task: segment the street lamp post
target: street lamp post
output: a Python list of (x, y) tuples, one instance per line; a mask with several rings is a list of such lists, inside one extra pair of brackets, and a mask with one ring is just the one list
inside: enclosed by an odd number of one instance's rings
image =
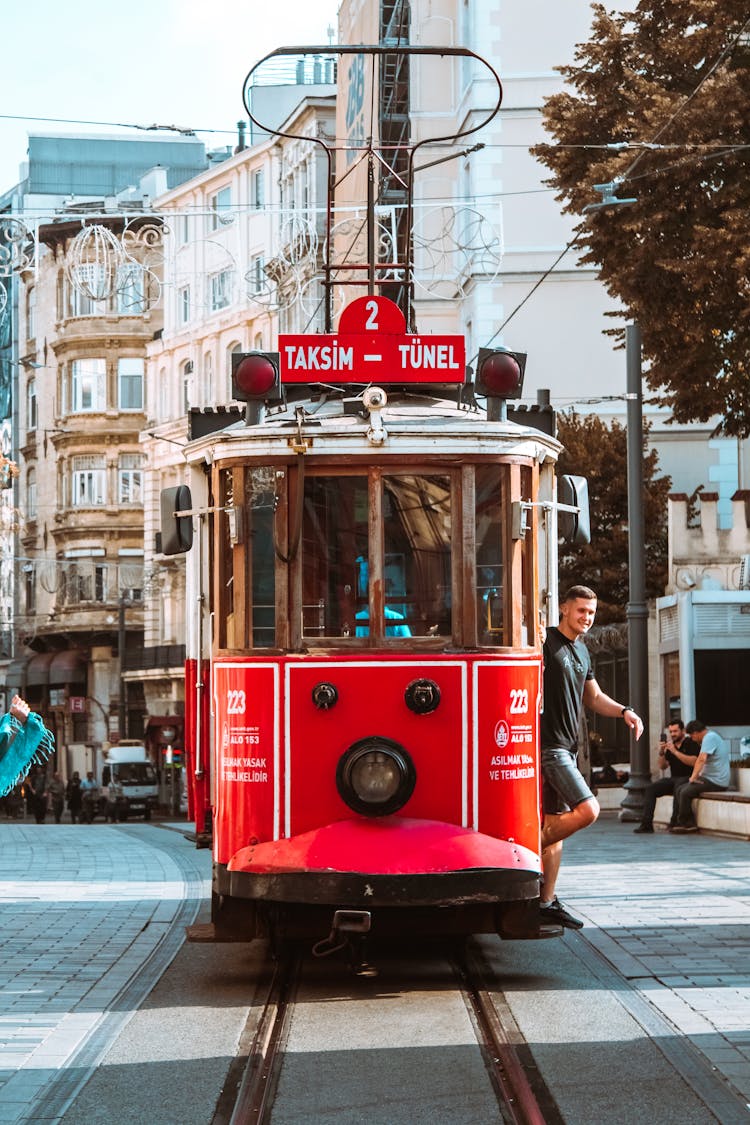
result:
[(650, 767), (648, 705), (648, 611), (646, 601), (645, 541), (643, 495), (643, 433), (642, 400), (641, 339), (638, 326), (633, 324), (626, 327), (627, 409), (627, 450), (629, 597), (626, 612), (628, 623), (629, 699), (634, 709), (643, 719), (644, 728), (640, 741), (630, 737), (630, 777), (625, 787), (627, 792), (621, 806), (620, 820), (641, 820), (645, 787), (651, 782)]

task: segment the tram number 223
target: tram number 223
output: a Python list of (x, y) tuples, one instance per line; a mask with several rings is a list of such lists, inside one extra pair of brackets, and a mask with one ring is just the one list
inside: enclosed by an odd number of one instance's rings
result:
[(244, 690), (238, 690), (232, 689), (227, 691), (227, 713), (231, 715), (241, 715), (246, 713), (246, 694)]
[(510, 701), (509, 714), (524, 714), (528, 712), (529, 702), (528, 689), (510, 689)]

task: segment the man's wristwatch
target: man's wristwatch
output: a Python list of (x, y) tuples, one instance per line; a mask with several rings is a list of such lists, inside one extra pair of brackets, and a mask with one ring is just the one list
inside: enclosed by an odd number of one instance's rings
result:
[(635, 713), (634, 709), (631, 706), (627, 705), (622, 708), (621, 713), (621, 717), (624, 717), (625, 713), (628, 711)]

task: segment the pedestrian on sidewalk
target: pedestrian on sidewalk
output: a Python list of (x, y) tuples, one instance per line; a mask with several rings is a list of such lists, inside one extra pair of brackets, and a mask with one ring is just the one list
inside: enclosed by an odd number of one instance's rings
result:
[[(667, 738), (660, 742), (658, 753), (658, 768), (663, 771), (668, 769), (670, 776), (658, 779), (647, 786), (644, 792), (644, 804), (641, 824), (634, 829), (634, 833), (653, 833), (653, 819), (657, 800), (659, 796), (676, 794), (679, 787), (688, 781), (700, 749), (698, 743), (686, 736), (684, 722), (680, 719), (674, 719), (669, 722), (666, 733)], [(670, 827), (675, 825), (674, 809)]]
[(48, 791), (51, 809), (55, 819), (55, 823), (60, 824), (65, 802), (65, 785), (59, 772), (54, 772), (53, 776), (48, 785)]
[(542, 845), (543, 881), (540, 890), (540, 920), (579, 930), (584, 923), (570, 913), (556, 897), (555, 890), (562, 858), (563, 840), (595, 822), (599, 814), (599, 804), (577, 766), (578, 733), (584, 705), (604, 717), (622, 718), (638, 740), (643, 730), (642, 720), (631, 707), (615, 701), (603, 692), (594, 677), (588, 652), (581, 639), (593, 625), (597, 606), (596, 594), (588, 586), (576, 585), (568, 590), (561, 601), (559, 627), (549, 627), (543, 646), (543, 682), (544, 700), (541, 721), (541, 755), (543, 808)]
[[(0, 796), (11, 793), (20, 781), (24, 781), (23, 790), (30, 811), (34, 810), (34, 791), (31, 778), (27, 776), (31, 764), (45, 762), (54, 748), (54, 737), (45, 727), (41, 717), (31, 711), (28, 703), (20, 696), (14, 694), (8, 713), (0, 719)], [(46, 788), (46, 777), (43, 770), (44, 783)]]
[(45, 822), (48, 805), (48, 798), (47, 775), (44, 766), (38, 765), (33, 768), (29, 776), (30, 789), (28, 807), (37, 824), (41, 824)]
[(68, 781), (66, 788), (66, 800), (71, 819), (71, 823), (75, 824), (80, 817), (82, 802), (81, 781), (79, 771), (74, 771), (73, 775)]
[(715, 792), (727, 790), (730, 782), (730, 757), (728, 745), (717, 732), (709, 730), (704, 723), (697, 719), (687, 723), (686, 732), (699, 746), (700, 751), (692, 769), (689, 780), (677, 790), (674, 800), (673, 818), (676, 822), (670, 830), (675, 833), (697, 832), (698, 828), (692, 809), (692, 800), (705, 792)]

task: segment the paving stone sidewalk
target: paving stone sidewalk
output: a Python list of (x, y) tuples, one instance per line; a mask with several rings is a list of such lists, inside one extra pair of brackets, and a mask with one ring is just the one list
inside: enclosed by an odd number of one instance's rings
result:
[[(142, 981), (144, 966), (153, 962), (153, 975), (163, 971), (159, 960), (169, 939), (180, 942), (185, 904), (209, 896), (211, 858), (177, 833), (153, 826), (37, 825), (11, 822), (0, 829), (0, 1123), (52, 1120), (34, 1111), (43, 1103), (44, 1085), (56, 1080), (83, 1043), (110, 1042), (137, 1004), (130, 981)], [(707, 836), (636, 835), (613, 814), (604, 814), (598, 823), (567, 842), (558, 893), (588, 920), (583, 935), (617, 970), (673, 1031), (678, 1046), (686, 1038), (748, 1103), (750, 1099), (750, 843)]]
[(118, 1027), (131, 1015), (124, 1007), (123, 989), (165, 943), (188, 900), (209, 894), (209, 864), (205, 862), (206, 880), (189, 876), (195, 849), (183, 836), (151, 826), (45, 825), (10, 823), (0, 825), (0, 1122), (35, 1121), (32, 1106), (45, 1087), (103, 1021), (119, 1014)]
[(620, 823), (614, 813), (603, 814), (598, 823), (566, 842), (558, 890), (560, 897), (589, 922), (582, 933), (675, 1029), (675, 1034), (685, 1036), (746, 1102), (750, 1104), (750, 842), (703, 835), (675, 836), (665, 832), (634, 836), (632, 823)]

